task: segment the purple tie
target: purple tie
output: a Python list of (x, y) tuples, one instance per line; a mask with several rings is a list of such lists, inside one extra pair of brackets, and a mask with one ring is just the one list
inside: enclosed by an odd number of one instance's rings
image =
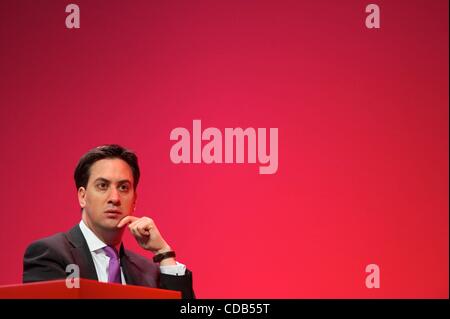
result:
[(121, 283), (120, 263), (119, 261), (118, 254), (114, 248), (109, 246), (107, 246), (103, 248), (103, 249), (106, 254), (110, 259), (109, 261), (108, 274), (108, 282), (111, 283)]

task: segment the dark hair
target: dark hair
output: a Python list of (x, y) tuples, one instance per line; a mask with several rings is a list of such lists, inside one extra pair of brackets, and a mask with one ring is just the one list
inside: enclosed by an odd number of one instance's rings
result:
[(121, 159), (127, 163), (131, 167), (134, 181), (134, 189), (136, 189), (140, 175), (137, 156), (134, 152), (116, 144), (105, 145), (99, 146), (90, 150), (80, 158), (74, 173), (74, 178), (77, 190), (81, 187), (86, 188), (90, 175), (90, 167), (97, 161), (109, 158), (116, 158)]

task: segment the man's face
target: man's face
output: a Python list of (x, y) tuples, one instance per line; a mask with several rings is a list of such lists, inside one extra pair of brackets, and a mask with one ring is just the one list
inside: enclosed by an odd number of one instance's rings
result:
[(85, 216), (89, 225), (97, 229), (108, 230), (115, 230), (119, 221), (124, 217), (132, 214), (135, 206), (136, 195), (133, 185), (134, 181), (131, 167), (125, 161), (115, 158), (113, 159), (104, 159), (97, 161), (91, 166), (89, 179), (86, 188), (80, 187), (78, 191), (78, 196), (80, 205), (84, 210)]

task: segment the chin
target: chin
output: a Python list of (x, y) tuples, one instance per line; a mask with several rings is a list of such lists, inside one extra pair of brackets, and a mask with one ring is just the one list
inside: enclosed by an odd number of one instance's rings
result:
[(101, 222), (101, 227), (108, 230), (112, 230), (117, 229), (117, 226), (120, 220), (119, 218), (117, 219), (107, 219)]

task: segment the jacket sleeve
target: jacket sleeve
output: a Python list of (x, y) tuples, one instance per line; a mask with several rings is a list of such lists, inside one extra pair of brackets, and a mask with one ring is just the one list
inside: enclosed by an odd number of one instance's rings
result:
[(184, 276), (177, 276), (165, 274), (160, 274), (159, 283), (159, 288), (164, 289), (181, 291), (183, 299), (195, 299), (195, 294), (193, 290), (192, 276), (192, 272), (187, 269), (186, 268), (186, 272)]
[(23, 283), (61, 279), (65, 279), (67, 276), (62, 260), (59, 260), (57, 252), (46, 243), (42, 241), (36, 241), (27, 247), (24, 255), (23, 264)]

